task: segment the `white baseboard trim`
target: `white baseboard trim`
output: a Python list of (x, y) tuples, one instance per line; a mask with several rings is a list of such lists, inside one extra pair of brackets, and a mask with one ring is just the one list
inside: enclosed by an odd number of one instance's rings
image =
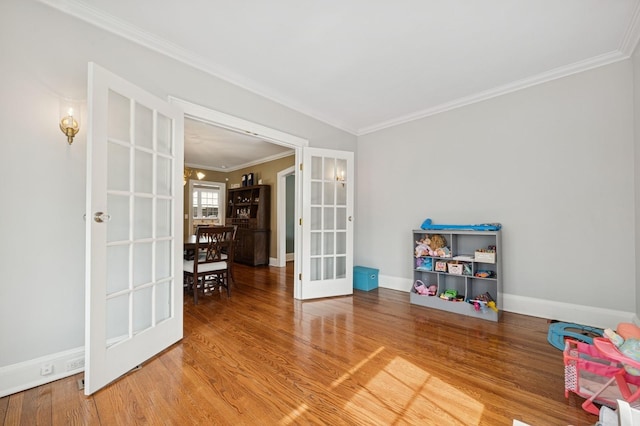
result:
[[(506, 311), (520, 314), (596, 327), (616, 329), (618, 324), (622, 322), (632, 322), (640, 326), (640, 320), (635, 313), (595, 307), (520, 296), (517, 295), (502, 293), (502, 309)], [(414, 280), (383, 275), (379, 275), (379, 287), (406, 292), (410, 291), (413, 281)]]
[(379, 284), (378, 282), (379, 287), (384, 288), (401, 291), (408, 292), (410, 291), (412, 284), (412, 280), (379, 274)]
[(503, 305), (505, 311), (562, 321), (602, 328), (610, 328), (615, 330), (620, 322), (634, 322), (635, 313), (582, 305), (532, 298), (509, 294), (503, 294)]
[(281, 265), (280, 262), (279, 258), (274, 258), (270, 257), (269, 260), (269, 266), (276, 267), (282, 267), (285, 265)]
[(286, 266), (286, 262), (293, 261), (295, 260), (295, 253), (287, 253), (284, 262), (281, 262), (279, 258), (274, 258), (270, 257), (269, 260), (269, 266), (278, 267), (284, 267)]
[[(84, 347), (73, 349), (10, 365), (2, 367), (0, 367), (0, 397), (2, 397), (38, 386), (76, 374), (84, 371)], [(41, 375), (41, 369), (43, 365), (48, 365), (52, 367), (52, 372), (46, 376)]]

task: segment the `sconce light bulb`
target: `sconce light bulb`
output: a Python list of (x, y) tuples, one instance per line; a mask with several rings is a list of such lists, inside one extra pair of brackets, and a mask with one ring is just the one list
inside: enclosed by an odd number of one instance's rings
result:
[(77, 121), (73, 118), (72, 114), (68, 116), (63, 118), (60, 123), (60, 128), (63, 133), (67, 136), (68, 142), (70, 144), (72, 144), (74, 136), (78, 133), (79, 129), (79, 125)]

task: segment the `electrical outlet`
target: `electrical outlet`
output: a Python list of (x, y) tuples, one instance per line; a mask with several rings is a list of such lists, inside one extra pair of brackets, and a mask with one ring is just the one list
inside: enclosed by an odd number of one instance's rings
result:
[(83, 368), (85, 363), (84, 357), (71, 360), (67, 361), (66, 366), (66, 371), (71, 371)]
[(54, 369), (53, 364), (44, 364), (42, 365), (41, 366), (41, 370), (40, 374), (43, 376), (49, 375), (52, 374)]

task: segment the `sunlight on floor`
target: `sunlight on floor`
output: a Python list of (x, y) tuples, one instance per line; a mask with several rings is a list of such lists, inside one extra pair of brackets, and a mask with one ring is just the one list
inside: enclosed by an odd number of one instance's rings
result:
[(297, 419), (302, 415), (309, 409), (308, 405), (303, 403), (297, 409), (292, 412), (279, 422), (279, 424), (284, 426), (285, 425), (295, 424)]
[(383, 351), (385, 347), (381, 347), (355, 366), (352, 368), (341, 377), (335, 381), (331, 384), (331, 388), (334, 388), (340, 385), (342, 382), (350, 377), (366, 363)]
[[(422, 368), (400, 357), (395, 357), (364, 384), (349, 400), (342, 408), (365, 423), (376, 424), (396, 424), (400, 423), (417, 424), (453, 424), (478, 425), (482, 417), (484, 405), (470, 396), (429, 373)], [(361, 371), (365, 365), (382, 353), (385, 348), (381, 347), (363, 360), (330, 385), (330, 389), (336, 389), (349, 379), (359, 382), (369, 373)], [(281, 426), (293, 423), (308, 410), (313, 409), (306, 404), (302, 404), (281, 421)]]
[(479, 423), (484, 408), (482, 404), (462, 392), (430, 374), (414, 364), (400, 357), (396, 357), (367, 383), (364, 389), (360, 391), (346, 404), (345, 408), (365, 417), (375, 416), (375, 421), (390, 424), (397, 422), (403, 419), (411, 423), (417, 420), (425, 422), (431, 421), (439, 424), (462, 423), (468, 425), (475, 425)]

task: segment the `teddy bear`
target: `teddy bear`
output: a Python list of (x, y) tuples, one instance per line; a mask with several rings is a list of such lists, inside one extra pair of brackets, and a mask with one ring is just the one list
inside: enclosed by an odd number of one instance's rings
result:
[(450, 254), (449, 250), (446, 246), (446, 239), (442, 235), (438, 234), (434, 234), (428, 238), (429, 240), (429, 244), (430, 256), (442, 257), (446, 257)]

